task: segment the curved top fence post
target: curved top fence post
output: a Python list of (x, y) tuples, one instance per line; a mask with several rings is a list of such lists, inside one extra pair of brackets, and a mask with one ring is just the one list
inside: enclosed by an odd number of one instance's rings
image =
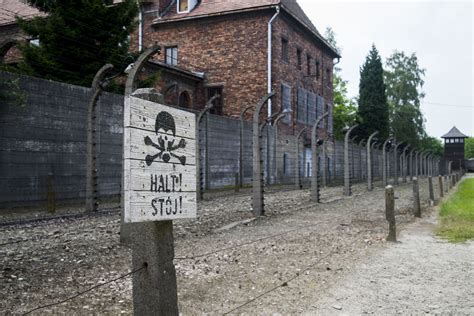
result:
[(125, 96), (128, 96), (132, 94), (135, 89), (136, 78), (139, 72), (143, 67), (148, 60), (150, 58), (155, 54), (160, 52), (161, 49), (160, 46), (155, 46), (148, 49), (140, 55), (136, 62), (134, 64), (127, 77), (127, 79), (125, 87)]
[(349, 149), (348, 147), (349, 143), (350, 135), (353, 130), (359, 126), (358, 124), (351, 127), (350, 127), (346, 133), (344, 141), (344, 194), (345, 196), (349, 196), (352, 194), (351, 189), (350, 176), (349, 153)]

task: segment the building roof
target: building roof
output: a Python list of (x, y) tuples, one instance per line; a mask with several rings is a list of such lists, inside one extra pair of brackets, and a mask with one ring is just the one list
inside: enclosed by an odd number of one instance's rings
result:
[(442, 138), (467, 138), (469, 137), (459, 131), (456, 127), (453, 127), (448, 133), (442, 136)]
[(163, 15), (154, 21), (155, 24), (167, 23), (171, 22), (208, 17), (241, 12), (261, 10), (279, 6), (286, 12), (295, 19), (320, 40), (333, 53), (335, 57), (340, 57), (339, 53), (325, 40), (297, 2), (296, 0), (201, 0), (195, 9), (188, 13), (178, 13), (174, 10), (165, 11)]
[(177, 66), (169, 65), (165, 63), (158, 61), (154, 60), (150, 60), (147, 62), (151, 65), (153, 65), (163, 69), (166, 71), (188, 78), (195, 81), (200, 81), (204, 79), (205, 75), (204, 73), (196, 72), (187, 70)]
[(27, 19), (43, 15), (39, 10), (29, 5), (22, 1), (18, 0), (0, 0), (0, 26), (3, 26), (7, 25), (16, 24), (16, 16), (23, 17), (21, 18)]

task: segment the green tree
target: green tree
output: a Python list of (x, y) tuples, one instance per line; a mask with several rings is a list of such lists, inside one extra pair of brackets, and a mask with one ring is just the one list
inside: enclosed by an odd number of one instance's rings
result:
[(358, 133), (361, 137), (366, 137), (374, 131), (379, 131), (379, 138), (386, 139), (389, 134), (389, 112), (386, 94), (386, 87), (384, 81), (382, 60), (374, 44), (360, 70), (359, 96), (358, 107), (358, 114), (360, 125)]
[[(342, 140), (344, 136), (343, 129), (346, 126), (354, 125), (356, 121), (356, 117), (357, 109), (353, 100), (348, 97), (348, 93), (347, 86), (348, 82), (341, 77), (341, 68), (335, 66), (333, 77), (333, 113), (334, 133), (334, 137), (339, 140)], [(340, 54), (342, 50), (338, 45), (336, 39), (336, 35), (332, 28), (328, 27), (325, 32), (325, 38), (336, 50)]]
[(391, 131), (397, 140), (408, 143), (415, 147), (420, 145), (420, 141), (426, 137), (424, 125), (424, 118), (420, 108), (421, 101), (424, 96), (422, 89), (424, 82), (423, 78), (425, 74), (426, 70), (419, 66), (416, 54), (414, 53), (409, 56), (401, 51), (394, 51), (392, 55), (386, 60), (386, 68), (384, 74), (384, 79), (386, 86), (386, 90), (390, 113), (390, 121)]
[(429, 150), (434, 154), (440, 156), (442, 156), (444, 152), (444, 147), (442, 141), (437, 138), (433, 137), (426, 136), (419, 141), (419, 146), (416, 147), (422, 150)]
[(335, 73), (333, 77), (333, 99), (334, 105), (333, 109), (334, 131), (334, 135), (336, 139), (341, 140), (344, 138), (344, 134), (343, 129), (347, 126), (351, 126), (355, 124), (357, 120), (357, 108), (355, 105), (354, 101), (350, 99), (347, 95), (347, 81), (343, 80), (339, 74)]
[(134, 28), (136, 16), (138, 12), (136, 0), (125, 0), (117, 5), (112, 5), (112, 0), (28, 0), (27, 2), (46, 14), (28, 21), (21, 17), (17, 18), (20, 26), (31, 38), (39, 39), (39, 45), (24, 44), (21, 48), (23, 60), (18, 67), (19, 71), (33, 76), (85, 86), (90, 85), (95, 74), (104, 64), (111, 63), (118, 69), (123, 68), (125, 64), (130, 63), (128, 56), (128, 37)]
[(474, 158), (474, 138), (469, 138), (465, 139), (465, 159), (469, 159)]

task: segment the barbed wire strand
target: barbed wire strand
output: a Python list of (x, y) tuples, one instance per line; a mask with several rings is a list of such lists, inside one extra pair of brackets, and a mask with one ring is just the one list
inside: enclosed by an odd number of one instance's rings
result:
[[(297, 273), (292, 277), (272, 288), (247, 301), (244, 303), (237, 306), (231, 310), (227, 311), (228, 312), (223, 313), (223, 315), (227, 315), (246, 306), (267, 295), (273, 292), (282, 287), (288, 286), (288, 284), (303, 275), (305, 275), (305, 272), (310, 270), (312, 269), (322, 261), (326, 259), (337, 252), (339, 250), (335, 250), (322, 257), (310, 265), (300, 272)], [(349, 247), (353, 245), (357, 242), (359, 242), (359, 240), (355, 240), (355, 241), (349, 244)]]
[(40, 306), (30, 310), (23, 314), (23, 315), (27, 315), (35, 311), (42, 309), (59, 305), (71, 300), (72, 300), (93, 290), (125, 278), (147, 268), (146, 262), (143, 266), (132, 271), (119, 277), (113, 279), (96, 285), (86, 290), (80, 292), (72, 296), (58, 302), (48, 304)]

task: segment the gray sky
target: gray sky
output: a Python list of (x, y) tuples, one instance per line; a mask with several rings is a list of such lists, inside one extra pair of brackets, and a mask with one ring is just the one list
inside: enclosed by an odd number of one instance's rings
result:
[(472, 1), (390, 1), (380, 0), (376, 1), (306, 0), (297, 0), (322, 34), (328, 25), (335, 31), (338, 43), (342, 48), (341, 68), (343, 78), (349, 81), (349, 94), (355, 97), (358, 93), (359, 69), (374, 42), (384, 60), (396, 49), (405, 51), (408, 55), (415, 51), (419, 60), (419, 64), (427, 70), (424, 89), (426, 96), (422, 105), (422, 110), (426, 119), (426, 130), (430, 136), (440, 137), (454, 125), (470, 136), (474, 136), (473, 71), (474, 50), (473, 27), (474, 6)]

